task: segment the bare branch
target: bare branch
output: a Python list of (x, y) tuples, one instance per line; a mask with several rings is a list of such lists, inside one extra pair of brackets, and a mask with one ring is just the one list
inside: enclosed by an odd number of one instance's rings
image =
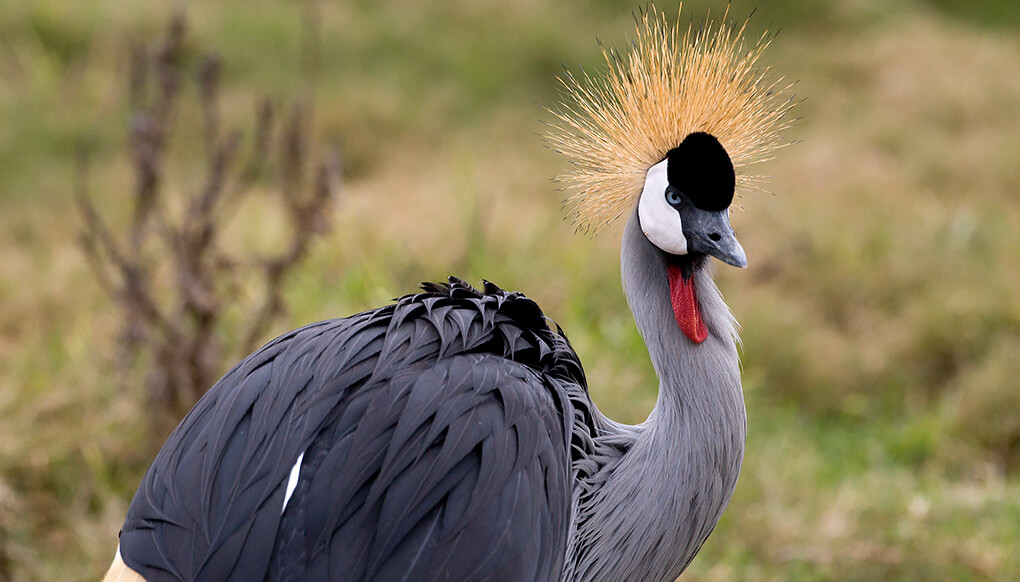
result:
[[(194, 73), (187, 74), (184, 53), (186, 23), (181, 15), (171, 20), (159, 46), (133, 48), (127, 85), (132, 112), (129, 139), (135, 178), (130, 222), (125, 237), (118, 237), (99, 214), (87, 192), (88, 165), (81, 155), (74, 193), (83, 224), (81, 239), (85, 256), (100, 285), (120, 306), (124, 315), (121, 344), (125, 368), (141, 354), (150, 366), (145, 386), (151, 403), (157, 440), (223, 371), (223, 357), (239, 348), (246, 352), (253, 348), (285, 311), (284, 285), (287, 277), (307, 255), (315, 237), (329, 230), (331, 207), (339, 189), (340, 169), (337, 155), (327, 155), (319, 165), (309, 164), (312, 140), (310, 107), (294, 105), (278, 138), (274, 134), (276, 109), (269, 99), (258, 100), (250, 149), (243, 144), (243, 131), (225, 128), (220, 112), (222, 61), (216, 54), (199, 57)], [(279, 253), (268, 259), (229, 256), (221, 239), (234, 209), (257, 184), (273, 175), (269, 168), (278, 167), (279, 202), (291, 236)], [(177, 129), (184, 136), (199, 135), (206, 145), (202, 187), (182, 202), (164, 200), (171, 159), (170, 136)], [(203, 122), (197, 131), (179, 127), (176, 110), (190, 105), (181, 101), (184, 81), (197, 84), (197, 104)], [(241, 297), (256, 297), (247, 301), (250, 314), (242, 330), (222, 332), (224, 311)], [(318, 68), (317, 46), (305, 46), (305, 66), (310, 72)], [(240, 286), (254, 275), (262, 281), (260, 293), (253, 294)], [(318, 45), (317, 35), (308, 42)]]
[[(120, 300), (136, 304), (141, 316), (145, 318), (149, 324), (160, 329), (167, 336), (176, 337), (180, 336), (180, 331), (168, 321), (156, 304), (152, 301), (139, 266), (125, 255), (94, 207), (87, 192), (87, 160), (84, 153), (79, 153), (76, 163), (75, 186), (75, 198), (84, 222), (84, 229), (81, 239), (86, 256), (93, 271), (103, 288)], [(106, 263), (118, 271), (121, 278), (119, 283), (114, 280)]]
[(218, 103), (220, 78), (222, 66), (221, 59), (216, 55), (207, 55), (198, 67), (197, 81), (205, 126), (205, 142), (211, 146), (217, 143), (219, 138), (220, 120)]
[(128, 82), (129, 102), (132, 109), (137, 110), (143, 108), (145, 103), (148, 98), (147, 92), (149, 84), (149, 60), (147, 49), (144, 45), (136, 44), (129, 49), (130, 55)]
[(297, 211), (300, 193), (303, 187), (304, 159), (306, 148), (304, 126), (305, 114), (301, 104), (295, 104), (292, 109), (290, 117), (284, 129), (283, 140), (282, 166), (283, 182), (283, 197), (293, 215)]

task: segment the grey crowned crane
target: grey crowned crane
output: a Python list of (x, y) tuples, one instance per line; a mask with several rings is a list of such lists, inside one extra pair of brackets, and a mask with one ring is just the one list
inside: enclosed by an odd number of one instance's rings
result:
[(629, 211), (622, 240), (621, 269), (626, 296), (660, 382), (657, 403), (645, 423), (629, 427), (606, 418), (590, 399), (582, 366), (563, 333), (526, 296), (486, 283), (480, 291), (453, 277), (372, 311), (310, 325), (283, 335), (246, 358), (214, 385), (173, 432), (146, 473), (131, 503), (107, 580), (584, 581), (669, 581), (681, 574), (710, 534), (734, 491), (743, 456), (746, 420), (741, 389), (734, 320), (713, 281), (709, 256), (741, 268), (747, 263), (727, 216), (735, 191), (757, 183), (744, 168), (771, 156), (780, 145), (790, 101), (757, 63), (769, 39), (744, 47), (742, 31), (724, 23), (684, 32), (654, 9), (639, 16), (628, 54), (607, 53), (605, 78), (563, 77), (568, 102), (558, 112), (548, 141), (573, 161), (574, 211), (579, 227), (592, 232)]

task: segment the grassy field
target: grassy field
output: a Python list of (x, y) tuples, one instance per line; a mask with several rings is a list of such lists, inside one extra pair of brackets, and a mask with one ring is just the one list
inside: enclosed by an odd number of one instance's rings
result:
[[(1020, 12), (1010, 0), (982, 3), (980, 11), (961, 1), (788, 0), (760, 6), (749, 24), (753, 32), (782, 29), (765, 59), (804, 96), (789, 147), (765, 167), (774, 195), (748, 194), (732, 218), (752, 265), (746, 271), (718, 268), (718, 282), (741, 323), (749, 434), (745, 466), (731, 506), (683, 580), (1020, 580), (1020, 301)], [(595, 40), (622, 47), (631, 28), (633, 2), (486, 1), (305, 3), (228, 0), (216, 3), (182, 2), (190, 23), (189, 50), (221, 52), (225, 63), (225, 118), (247, 127), (259, 96), (315, 101), (315, 134), (344, 151), (346, 184), (334, 227), (288, 285), (289, 316), (275, 331), (372, 307), (449, 273), (525, 291), (565, 328), (586, 366), (595, 400), (614, 419), (639, 423), (653, 406), (656, 382), (618, 284), (619, 225), (593, 239), (573, 235), (551, 179), (566, 167), (541, 141), (562, 64), (597, 70), (601, 57)], [(89, 273), (75, 239), (82, 227), (71, 198), (73, 154), (83, 144), (93, 155), (91, 187), (105, 214), (119, 221), (132, 184), (126, 145), (126, 47), (159, 34), (170, 15), (163, 2), (33, 0), (0, 3), (0, 581), (96, 578), (109, 562), (130, 496), (154, 451), (146, 446), (143, 370), (132, 370), (139, 388), (122, 389), (113, 357), (119, 314)], [(272, 210), (254, 205), (234, 221), (234, 246), (270, 248), (283, 234)], [(193, 192), (200, 159), (184, 134), (172, 144), (170, 190)], [(322, 58), (314, 84), (302, 54), (309, 19), (317, 23)], [(699, 20), (708, 4), (688, 1), (684, 17)], [(742, 20), (754, 3), (735, 0), (730, 11)]]

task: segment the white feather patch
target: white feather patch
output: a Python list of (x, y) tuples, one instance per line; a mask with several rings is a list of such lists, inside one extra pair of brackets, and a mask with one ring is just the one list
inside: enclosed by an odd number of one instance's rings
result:
[(653, 166), (648, 170), (638, 205), (639, 220), (644, 235), (656, 246), (665, 252), (677, 255), (687, 254), (687, 242), (682, 232), (682, 225), (679, 212), (666, 202), (665, 194), (668, 183), (666, 159)]
[(291, 469), (285, 491), (285, 496), (281, 510), (281, 515), (285, 510), (287, 505), (297, 485), (304, 453), (301, 453)]

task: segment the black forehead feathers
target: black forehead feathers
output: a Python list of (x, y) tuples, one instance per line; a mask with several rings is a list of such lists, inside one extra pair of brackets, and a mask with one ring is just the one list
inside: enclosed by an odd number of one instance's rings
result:
[(679, 146), (669, 151), (667, 155), (667, 175), (670, 185), (679, 190), (697, 207), (704, 210), (716, 211), (728, 208), (733, 199), (735, 188), (735, 171), (728, 154), (719, 141), (713, 136), (704, 132), (696, 132), (688, 135)]

